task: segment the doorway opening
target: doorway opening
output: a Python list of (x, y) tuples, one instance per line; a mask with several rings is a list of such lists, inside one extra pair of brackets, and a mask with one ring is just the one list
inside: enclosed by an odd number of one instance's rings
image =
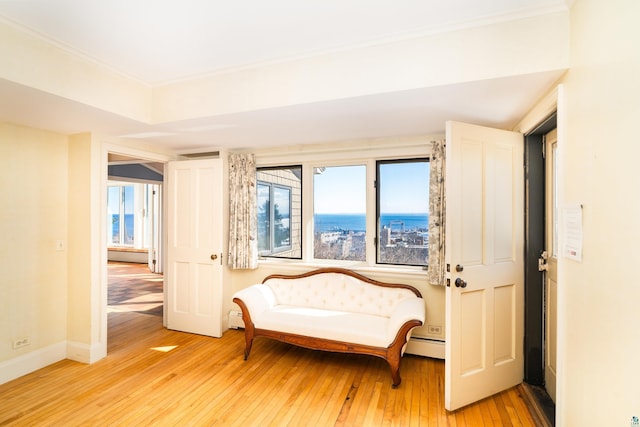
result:
[(151, 315), (163, 323), (164, 303), (164, 284), (162, 254), (162, 194), (165, 163), (109, 152), (108, 156), (106, 229), (107, 259), (107, 329), (116, 317), (118, 323), (139, 315)]
[(537, 404), (552, 425), (555, 418), (555, 404), (546, 389), (545, 366), (547, 362), (548, 317), (545, 284), (544, 264), (546, 263), (545, 254), (549, 242), (547, 232), (550, 225), (547, 221), (548, 189), (548, 180), (545, 150), (545, 135), (557, 128), (557, 114), (553, 113), (550, 117), (542, 121), (538, 126), (525, 136), (525, 293), (524, 380)]

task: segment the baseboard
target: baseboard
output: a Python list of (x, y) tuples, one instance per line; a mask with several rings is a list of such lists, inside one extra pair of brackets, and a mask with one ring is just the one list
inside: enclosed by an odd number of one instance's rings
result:
[(66, 358), (83, 363), (90, 364), (95, 362), (105, 357), (106, 357), (106, 346), (101, 343), (90, 345), (71, 341), (67, 341), (66, 352)]
[(57, 362), (66, 358), (67, 342), (61, 342), (41, 349), (36, 350), (6, 361), (0, 363), (0, 385), (47, 366)]
[(412, 337), (406, 347), (405, 353), (440, 359), (445, 359), (445, 341), (418, 337)]
[(542, 427), (551, 427), (555, 426), (555, 405), (543, 387), (530, 385), (524, 382), (518, 385), (524, 400), (536, 424)]

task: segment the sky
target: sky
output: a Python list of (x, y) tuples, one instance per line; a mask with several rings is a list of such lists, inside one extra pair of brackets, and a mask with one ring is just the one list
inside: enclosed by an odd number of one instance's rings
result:
[[(120, 203), (121, 201), (119, 195), (120, 194), (119, 190), (120, 186), (109, 186), (108, 191), (108, 214), (118, 214), (120, 211)], [(134, 185), (122, 186), (125, 190), (124, 209), (124, 214), (134, 214)]]
[[(366, 210), (366, 169), (365, 165), (354, 166), (327, 167), (322, 174), (314, 174), (314, 212), (318, 214), (364, 214)], [(388, 163), (382, 164), (380, 173), (381, 189), (381, 213), (428, 213), (428, 190), (429, 168), (428, 162), (423, 163)]]

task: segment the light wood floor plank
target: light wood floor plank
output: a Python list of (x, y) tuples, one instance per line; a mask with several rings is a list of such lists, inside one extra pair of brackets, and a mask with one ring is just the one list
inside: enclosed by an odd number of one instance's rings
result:
[(0, 425), (30, 426), (197, 425), (261, 425), (284, 426), (307, 425), (329, 426), (340, 425), (405, 425), (418, 426), (535, 425), (518, 389), (512, 389), (450, 414), (443, 407), (444, 379), (444, 362), (437, 360), (407, 355), (401, 364), (402, 384), (393, 390), (387, 363), (374, 357), (327, 353), (300, 348), (262, 338), (256, 339), (249, 360), (243, 361), (244, 331), (229, 330), (219, 339), (167, 330), (162, 327), (160, 316), (123, 312), (109, 314), (108, 357), (91, 365), (64, 360), (0, 386)]

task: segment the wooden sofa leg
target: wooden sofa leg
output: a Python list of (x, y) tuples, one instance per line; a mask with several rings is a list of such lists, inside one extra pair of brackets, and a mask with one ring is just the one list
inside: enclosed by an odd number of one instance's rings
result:
[(399, 366), (393, 367), (390, 362), (392, 380), (393, 380), (392, 384), (392, 388), (396, 388), (400, 385), (401, 381), (401, 379), (399, 371)]
[(396, 388), (400, 385), (401, 381), (400, 370), (400, 365), (401, 355), (392, 353), (387, 355), (387, 361), (391, 370), (391, 374), (393, 382), (392, 383), (392, 388)]
[(244, 360), (246, 361), (248, 358), (250, 354), (254, 337), (254, 331), (252, 327), (249, 327), (245, 328), (245, 343)]

